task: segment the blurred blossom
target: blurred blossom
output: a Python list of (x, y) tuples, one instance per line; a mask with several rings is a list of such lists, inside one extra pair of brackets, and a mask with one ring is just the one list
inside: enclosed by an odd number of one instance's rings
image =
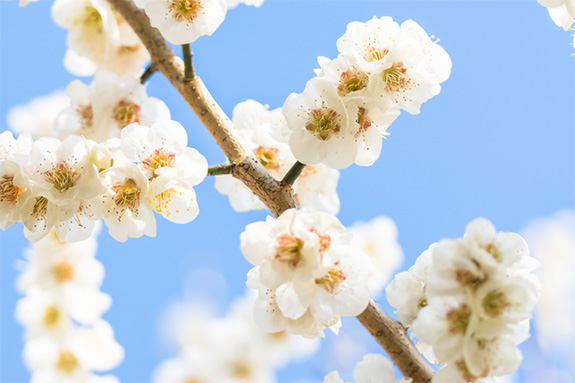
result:
[(575, 268), (575, 211), (571, 210), (557, 212), (552, 217), (536, 219), (529, 223), (523, 232), (533, 256), (539, 260), (541, 264), (538, 274), (543, 286), (540, 299), (535, 309), (535, 320), (537, 341), (545, 353), (551, 356), (555, 356), (559, 353), (568, 353), (569, 360), (573, 361), (575, 344), (575, 334), (573, 325), (575, 321), (575, 285), (572, 272)]

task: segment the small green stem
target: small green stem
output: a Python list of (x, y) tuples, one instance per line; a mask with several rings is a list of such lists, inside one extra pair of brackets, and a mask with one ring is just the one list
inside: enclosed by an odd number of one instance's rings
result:
[(297, 161), (294, 164), (286, 174), (282, 180), (282, 182), (286, 184), (293, 185), (298, 177), (301, 173), (305, 167), (307, 165)]
[(157, 70), (153, 63), (151, 63), (146, 69), (144, 73), (141, 75), (140, 79), (140, 83), (143, 84), (154, 74)]
[(233, 169), (233, 164), (222, 164), (220, 165), (209, 166), (208, 169), (208, 176), (215, 176), (220, 175), (231, 174)]
[(185, 78), (188, 79), (193, 79), (195, 75), (194, 70), (193, 64), (192, 60), (193, 54), (191, 50), (191, 46), (188, 42), (188, 44), (183, 44), (182, 47), (184, 66), (184, 70)]

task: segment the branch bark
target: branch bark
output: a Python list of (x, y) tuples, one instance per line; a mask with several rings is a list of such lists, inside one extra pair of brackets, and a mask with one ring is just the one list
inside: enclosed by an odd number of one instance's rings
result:
[(373, 299), (371, 299), (366, 310), (357, 317), (361, 324), (367, 329), (386, 352), (397, 366), (404, 376), (413, 378), (413, 383), (430, 383), (434, 373), (433, 370), (413, 344), (402, 324), (388, 316), (382, 309)]
[[(190, 79), (185, 78), (183, 62), (168, 45), (159, 31), (151, 26), (147, 15), (130, 0), (107, 0), (131, 26), (148, 50), (155, 68), (165, 76), (179, 92), (214, 138), (233, 167), (232, 175), (243, 182), (270, 210), (276, 217), (289, 208), (299, 207), (294, 199), (291, 185), (274, 179), (259, 162), (241, 143), (233, 124), (213, 98), (197, 74)], [(377, 340), (405, 376), (412, 377), (414, 383), (430, 382), (434, 372), (415, 347), (407, 335), (404, 327), (385, 313), (372, 299), (365, 311), (357, 317), (362, 324)]]

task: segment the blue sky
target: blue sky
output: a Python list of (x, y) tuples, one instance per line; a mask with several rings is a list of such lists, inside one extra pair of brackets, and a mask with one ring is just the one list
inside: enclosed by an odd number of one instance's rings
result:
[[(374, 16), (391, 16), (398, 22), (413, 18), (430, 34), (435, 35), (454, 61), (451, 76), (443, 85), (441, 94), (422, 106), (420, 115), (402, 114), (390, 128), (379, 160), (369, 168), (354, 166), (342, 171), (338, 189), (342, 205), (338, 218), (347, 225), (383, 214), (394, 219), (399, 229), (399, 240), (407, 257), (405, 270), (431, 242), (461, 236), (467, 223), (480, 215), (491, 219), (499, 230), (519, 231), (530, 219), (574, 206), (575, 143), (575, 77), (570, 34), (555, 26), (544, 8), (535, 1), (277, 1), (267, 0), (260, 9), (242, 6), (229, 12), (219, 31), (192, 44), (196, 70), (228, 115), (236, 104), (249, 98), (279, 108), (291, 92), (301, 92), (313, 73), (318, 56), (336, 57), (336, 42), (351, 21), (366, 21)], [(191, 293), (185, 289), (187, 277), (196, 268), (216, 269), (225, 277), (227, 288), (214, 296), (223, 313), (227, 301), (243, 293), (248, 265), (239, 251), (239, 235), (248, 223), (265, 218), (265, 211), (240, 214), (231, 209), (225, 196), (219, 195), (208, 178), (197, 189), (200, 211), (198, 219), (187, 225), (177, 225), (159, 219), (157, 238), (132, 239), (120, 245), (103, 232), (98, 256), (108, 271), (102, 288), (115, 299), (111, 310), (103, 317), (113, 325), (118, 340), (126, 349), (126, 361), (113, 372), (125, 383), (147, 382), (154, 366), (172, 353), (157, 335), (161, 316), (169, 302)], [(5, 116), (10, 107), (63, 88), (74, 78), (62, 68), (66, 34), (49, 19), (50, 1), (41, 1), (19, 9), (16, 1), (0, 1), (0, 129), (7, 130)], [(25, 382), (29, 376), (21, 361), (22, 330), (12, 317), (18, 296), (13, 286), (17, 274), (14, 264), (26, 246), (21, 225), (14, 225), (1, 235), (0, 276), (0, 381), (5, 382)], [(171, 109), (173, 118), (187, 127), (189, 144), (205, 155), (211, 165), (224, 162), (224, 156), (194, 115), (162, 76), (157, 74), (148, 82), (148, 94), (163, 99)], [(322, 380), (323, 374), (339, 367), (320, 357), (315, 365), (298, 366), (298, 371), (279, 375), (285, 382), (305, 377)], [(371, 350), (378, 351), (353, 318), (345, 322), (350, 332), (365, 340)], [(326, 346), (337, 340), (330, 336)]]

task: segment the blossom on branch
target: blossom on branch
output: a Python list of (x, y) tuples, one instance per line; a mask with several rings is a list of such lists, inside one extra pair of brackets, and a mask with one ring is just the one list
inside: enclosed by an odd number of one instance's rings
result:
[(540, 285), (536, 277), (531, 273), (537, 266), (537, 262), (529, 256), (526, 242), (516, 233), (498, 233), (488, 220), (480, 218), (473, 221), (467, 226), (464, 239), (443, 240), (427, 249), (409, 272), (400, 273), (386, 290), (389, 302), (400, 309), (398, 315), (403, 324), (412, 328), (412, 334), (431, 346), (437, 361), (449, 364), (435, 376), (433, 382), (474, 382), (481, 378), (509, 374), (517, 368), (522, 357), (516, 345), (528, 338), (529, 318), (539, 295)]
[(255, 305), (256, 322), (266, 331), (275, 332), (286, 329), (293, 333), (312, 337), (322, 335), (324, 328), (338, 325), (340, 316), (355, 316), (360, 314), (368, 304), (369, 296), (366, 280), (372, 266), (368, 256), (359, 249), (349, 245), (350, 238), (341, 224), (335, 217), (324, 213), (310, 213), (304, 210), (289, 209), (276, 220), (269, 218), (264, 222), (256, 222), (249, 225), (241, 236), (241, 248), (247, 260), (256, 266), (248, 274), (248, 286), (259, 291), (259, 297)]
[[(281, 131), (282, 117), (280, 108), (272, 110), (251, 99), (236, 105), (233, 112), (233, 120), (244, 145), (249, 149), (271, 176), (280, 181), (296, 161), (287, 144), (281, 141)], [(324, 165), (320, 164), (306, 166), (293, 185), (294, 196), (300, 205), (311, 211), (322, 211), (332, 214), (337, 214), (339, 210), (339, 200), (336, 190), (339, 176), (339, 172)], [(215, 183), (216, 189), (221, 193), (229, 196), (230, 203), (235, 210), (241, 212), (256, 209), (262, 209), (266, 206), (240, 181), (229, 175), (216, 176)]]
[(323, 163), (333, 168), (344, 168), (354, 163), (364, 166), (372, 165), (379, 157), (382, 146), (382, 137), (386, 136), (388, 127), (399, 116), (401, 108), (412, 114), (419, 113), (421, 104), (440, 92), (440, 84), (450, 76), (451, 61), (444, 49), (430, 39), (424, 30), (411, 19), (400, 26), (387, 16), (380, 19), (374, 18), (365, 23), (353, 22), (348, 25), (346, 34), (339, 39), (337, 44), (340, 55), (335, 59), (320, 58), (321, 69), (316, 70), (317, 77), (310, 80), (301, 94), (292, 93), (284, 103), (283, 112), (285, 119), (284, 134), (288, 135), (291, 150), (299, 161), (308, 164)]
[(137, 3), (140, 7), (144, 8), (150, 20), (151, 25), (159, 29), (162, 34), (170, 43), (179, 45), (193, 42), (202, 35), (212, 35), (224, 20), (227, 9), (226, 0), (141, 0)]

